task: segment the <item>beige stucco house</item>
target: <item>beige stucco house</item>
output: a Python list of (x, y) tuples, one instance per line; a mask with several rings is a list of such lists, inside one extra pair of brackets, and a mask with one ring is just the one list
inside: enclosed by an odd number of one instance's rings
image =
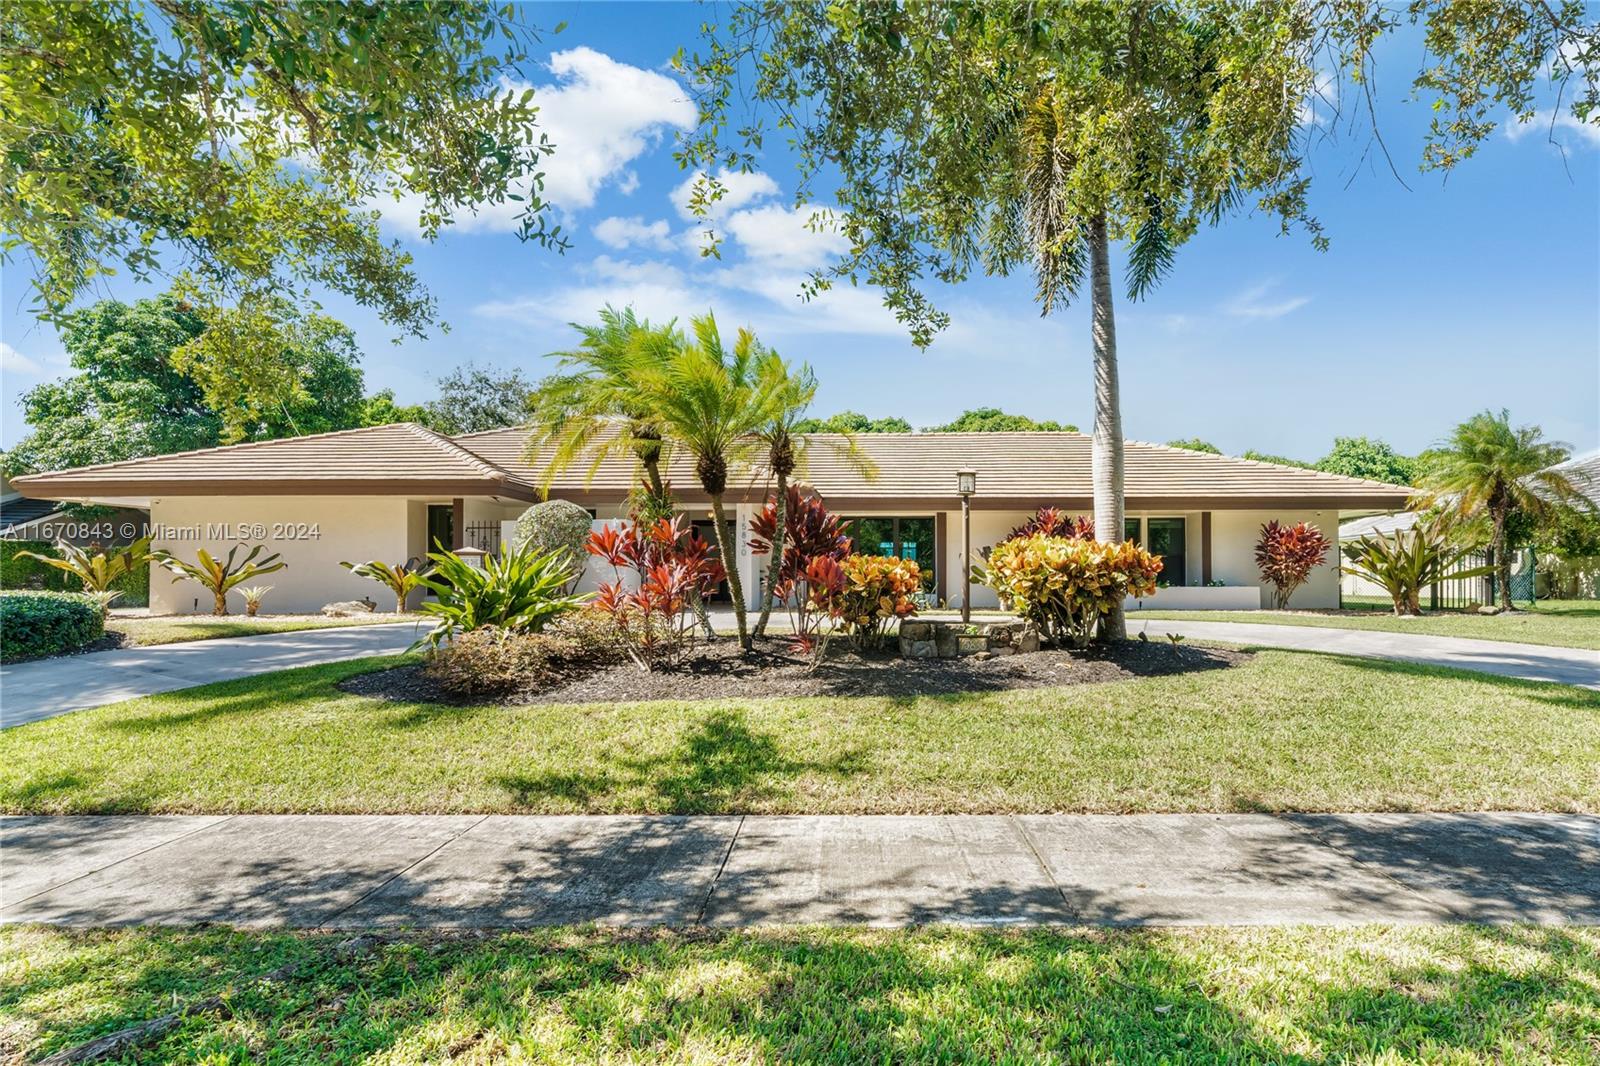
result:
[[(543, 463), (524, 459), (525, 431), (511, 428), (449, 438), (415, 424), (402, 424), (224, 447), (22, 477), (14, 485), (27, 496), (148, 508), (156, 546), (190, 558), (198, 547), (225, 554), (232, 545), (264, 543), (289, 565), (271, 576), (270, 611), (308, 611), (334, 600), (374, 596), (375, 586), (340, 567), (339, 562), (421, 557), (434, 541), (497, 550), (505, 525), (542, 497)], [(951, 606), (961, 603), (961, 523), (955, 471), (966, 466), (978, 472), (972, 517), (973, 555), (992, 545), (1040, 506), (1053, 505), (1077, 514), (1091, 512), (1090, 437), (1077, 433), (863, 434), (856, 442), (878, 467), (869, 480), (819, 437), (801, 474), (835, 512), (852, 519), (858, 550), (914, 556), (930, 573), (930, 593)], [(1259, 607), (1269, 602), (1252, 559), (1260, 525), (1269, 519), (1312, 522), (1333, 539), (1343, 518), (1404, 507), (1408, 488), (1325, 473), (1130, 441), (1125, 455), (1128, 535), (1163, 557), (1168, 585), (1146, 606)], [(555, 480), (549, 494), (590, 508), (598, 522), (622, 516), (636, 472), (628, 459), (578, 465)], [(726, 500), (739, 523), (739, 564), (745, 587), (755, 596), (764, 559), (751, 553), (743, 531), (771, 487), (761, 477), (736, 474)], [(151, 612), (180, 613), (206, 609), (203, 590), (160, 572), (151, 581)], [(1295, 607), (1336, 607), (1340, 593), (1336, 551), (1292, 600)], [(707, 521), (707, 504), (686, 461), (674, 456), (667, 469), (675, 495), (693, 520)], [(994, 606), (993, 593), (974, 587), (973, 606)]]

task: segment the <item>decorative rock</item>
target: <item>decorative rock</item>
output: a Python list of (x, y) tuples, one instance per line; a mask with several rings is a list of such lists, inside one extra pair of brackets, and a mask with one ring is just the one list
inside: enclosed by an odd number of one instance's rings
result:
[(938, 657), (938, 646), (933, 640), (917, 640), (909, 642), (909, 658), (930, 659)]
[(995, 657), (995, 652), (988, 650), (982, 650), (973, 655), (973, 658), (978, 661), (986, 661)]
[(1008, 645), (1003, 645), (993, 649), (989, 654), (997, 657), (1011, 655), (1016, 653), (1016, 649)]
[(900, 624), (900, 635), (903, 641), (915, 642), (926, 641), (933, 638), (934, 627), (932, 623), (907, 621)]
[(988, 651), (990, 637), (983, 635), (976, 635), (960, 634), (957, 640), (957, 654), (962, 656), (980, 654)]
[(1497, 605), (1484, 605), (1477, 608), (1477, 612), (1481, 615), (1496, 615), (1502, 613), (1502, 608)]
[(955, 658), (959, 652), (959, 642), (961, 638), (958, 630), (947, 626), (939, 625), (934, 628), (934, 638), (939, 658)]
[(319, 610), (322, 615), (330, 617), (345, 617), (371, 613), (375, 611), (376, 603), (368, 600), (343, 601), (326, 604)]
[(1012, 645), (1018, 653), (1033, 653), (1039, 651), (1041, 646), (1040, 636), (1037, 630), (1030, 628), (1026, 628), (1018, 634)]
[(982, 631), (985, 635), (995, 639), (999, 643), (1010, 643), (1017, 630), (1017, 625), (1013, 623), (997, 623), (986, 624)]

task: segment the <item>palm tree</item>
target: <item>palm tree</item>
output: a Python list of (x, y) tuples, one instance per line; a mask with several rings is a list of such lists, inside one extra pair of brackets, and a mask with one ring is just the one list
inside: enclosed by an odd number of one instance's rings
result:
[(1565, 443), (1544, 440), (1539, 426), (1512, 427), (1505, 409), (1497, 416), (1486, 410), (1460, 424), (1431, 458), (1423, 481), (1428, 502), (1447, 503), (1464, 516), (1487, 515), (1491, 528), (1491, 544), (1501, 607), (1511, 609), (1510, 555), (1507, 532), (1508, 517), (1518, 511), (1535, 518), (1546, 516), (1559, 506), (1578, 497), (1577, 487), (1561, 472), (1549, 469), (1567, 458), (1571, 450)]
[(716, 541), (727, 575), (741, 645), (746, 651), (752, 646), (733, 536), (729, 533), (723, 501), (732, 462), (752, 456), (759, 444), (754, 432), (774, 419), (774, 398), (760, 388), (757, 372), (767, 351), (748, 329), (741, 329), (731, 350), (723, 343), (713, 314), (691, 319), (692, 342), (679, 347), (666, 364), (641, 375), (640, 381), (648, 396), (648, 408), (666, 436), (694, 456), (696, 476), (710, 500)]
[(756, 386), (771, 414), (766, 422), (755, 429), (754, 434), (766, 451), (766, 461), (775, 483), (775, 523), (762, 599), (762, 608), (753, 632), (754, 637), (763, 636), (773, 607), (781, 566), (787, 527), (788, 479), (796, 470), (804, 467), (811, 444), (818, 440), (837, 451), (868, 478), (875, 477), (876, 467), (860, 449), (851, 434), (814, 438), (800, 433), (798, 428), (816, 394), (816, 378), (808, 365), (792, 367), (775, 352), (767, 351), (758, 362)]
[(641, 390), (641, 380), (667, 362), (684, 341), (673, 322), (658, 328), (637, 317), (631, 307), (620, 311), (608, 306), (600, 311), (598, 325), (573, 324), (583, 337), (576, 348), (554, 354), (562, 371), (542, 379), (529, 401), (531, 431), (525, 456), (535, 463), (544, 449), (554, 447), (545, 469), (543, 487), (548, 488), (558, 474), (586, 455), (591, 477), (608, 455), (628, 452), (638, 460), (644, 477), (644, 490), (652, 511), (664, 509), (669, 491), (660, 472), (667, 451), (661, 430)]

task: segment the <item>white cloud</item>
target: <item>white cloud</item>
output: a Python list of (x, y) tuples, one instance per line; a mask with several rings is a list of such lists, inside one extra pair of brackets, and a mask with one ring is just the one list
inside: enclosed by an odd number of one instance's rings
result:
[(1566, 147), (1581, 143), (1593, 147), (1600, 147), (1600, 124), (1583, 122), (1566, 110), (1558, 112), (1547, 110), (1536, 112), (1532, 119), (1523, 123), (1509, 122), (1505, 128), (1508, 138), (1514, 142), (1520, 141), (1532, 133), (1538, 133), (1549, 142)]
[(682, 272), (665, 263), (617, 260), (601, 255), (583, 268), (584, 280), (577, 284), (537, 291), (515, 299), (485, 302), (473, 308), (475, 314), (528, 327), (545, 327), (592, 320), (602, 306), (631, 307), (641, 316), (657, 323), (705, 310), (706, 291), (691, 284)]
[(31, 376), (38, 376), (43, 373), (43, 369), (38, 363), (19, 352), (8, 343), (0, 342), (0, 371), (11, 374), (19, 374)]
[(722, 224), (726, 232), (749, 258), (779, 261), (790, 268), (803, 270), (818, 267), (849, 249), (848, 241), (837, 230), (829, 214), (809, 206), (794, 208), (774, 203), (732, 212)]
[(758, 171), (746, 173), (722, 169), (717, 172), (717, 181), (722, 191), (721, 196), (708, 206), (705, 218), (698, 218), (690, 206), (696, 184), (705, 180), (705, 171), (700, 171), (690, 176), (672, 190), (670, 198), (681, 218), (692, 221), (713, 221), (745, 206), (779, 193), (779, 186), (770, 176)]
[(1319, 108), (1319, 104), (1331, 111), (1336, 109), (1336, 104), (1329, 99), (1336, 86), (1334, 76), (1326, 71), (1319, 71), (1315, 76), (1311, 92), (1296, 105), (1297, 120), (1300, 125), (1324, 125), (1325, 119)]
[(646, 223), (641, 216), (619, 217), (613, 216), (604, 219), (594, 225), (592, 231), (597, 240), (614, 249), (624, 249), (636, 246), (671, 252), (676, 246), (672, 238), (669, 224), (664, 219)]
[(1273, 297), (1272, 292), (1277, 283), (1269, 281), (1251, 287), (1241, 292), (1223, 306), (1224, 311), (1231, 316), (1254, 319), (1272, 319), (1284, 316), (1310, 303), (1310, 297), (1301, 296)]
[[(592, 48), (580, 47), (555, 53), (548, 64), (556, 82), (535, 87), (532, 104), (539, 108), (539, 125), (555, 149), (541, 168), (545, 174), (543, 197), (565, 212), (591, 208), (601, 187), (612, 181), (626, 194), (634, 190), (640, 180), (628, 165), (658, 143), (669, 129), (689, 129), (695, 121), (695, 109), (686, 92), (675, 80), (661, 73), (621, 63)], [(483, 205), (477, 214), (462, 214), (452, 228), (464, 232), (515, 232), (525, 202)], [(386, 225), (415, 237), (420, 232), (417, 220), (422, 199), (406, 193), (397, 200), (382, 196), (369, 205), (382, 211)], [(526, 82), (508, 82), (505, 88), (519, 95), (530, 86)]]

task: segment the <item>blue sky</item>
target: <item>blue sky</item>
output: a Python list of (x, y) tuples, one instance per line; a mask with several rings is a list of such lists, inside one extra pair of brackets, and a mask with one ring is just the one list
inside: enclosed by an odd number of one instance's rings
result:
[[(1534, 127), (1499, 131), (1448, 180), (1416, 171), (1429, 109), (1410, 97), (1409, 76), (1421, 50), (1405, 37), (1381, 52), (1376, 97), (1381, 130), (1409, 190), (1370, 156), (1366, 134), (1341, 124), (1312, 150), (1313, 205), (1334, 243), (1327, 253), (1315, 252), (1303, 235), (1279, 236), (1271, 219), (1243, 216), (1202, 234), (1181, 251), (1174, 274), (1145, 301), (1117, 307), (1125, 434), (1141, 441), (1201, 436), (1234, 453), (1248, 448), (1315, 459), (1340, 435), (1379, 435), (1406, 452), (1420, 451), (1476, 410), (1502, 407), (1584, 452), (1600, 444), (1600, 128)], [(403, 402), (428, 399), (436, 376), (465, 361), (544, 374), (545, 354), (570, 342), (569, 321), (589, 319), (603, 302), (630, 303), (655, 319), (715, 310), (725, 327), (748, 324), (786, 356), (812, 363), (821, 382), (817, 413), (851, 408), (926, 425), (984, 404), (1088, 427), (1093, 419), (1087, 310), (1077, 305), (1040, 320), (1027, 276), (978, 280), (938, 293), (954, 324), (927, 352), (917, 352), (870, 289), (837, 291), (807, 305), (796, 294), (805, 271), (828, 255), (830, 238), (805, 232), (806, 211), (792, 211), (793, 171), (779, 148), (758, 174), (731, 186), (718, 220), (726, 239), (722, 261), (701, 259), (682, 201), (686, 176), (671, 159), (672, 138), (692, 121), (692, 108), (665, 65), (678, 45), (694, 45), (699, 24), (726, 9), (692, 4), (564, 4), (529, 8), (529, 20), (545, 28), (565, 19), (525, 71), (556, 147), (546, 188), (576, 246), (563, 256), (516, 241), (508, 214), (482, 215), (431, 244), (414, 239), (401, 204), (386, 208), (385, 227), (415, 254), (418, 274), (436, 295), (451, 332), (394, 345), (390, 330), (365, 309), (331, 298), (325, 309), (358, 331), (369, 389), (392, 387)], [(12, 445), (26, 430), (15, 401), (27, 387), (65, 371), (58, 337), (27, 316), (23, 276), (6, 271), (0, 444)], [(121, 298), (147, 294), (118, 285)]]

